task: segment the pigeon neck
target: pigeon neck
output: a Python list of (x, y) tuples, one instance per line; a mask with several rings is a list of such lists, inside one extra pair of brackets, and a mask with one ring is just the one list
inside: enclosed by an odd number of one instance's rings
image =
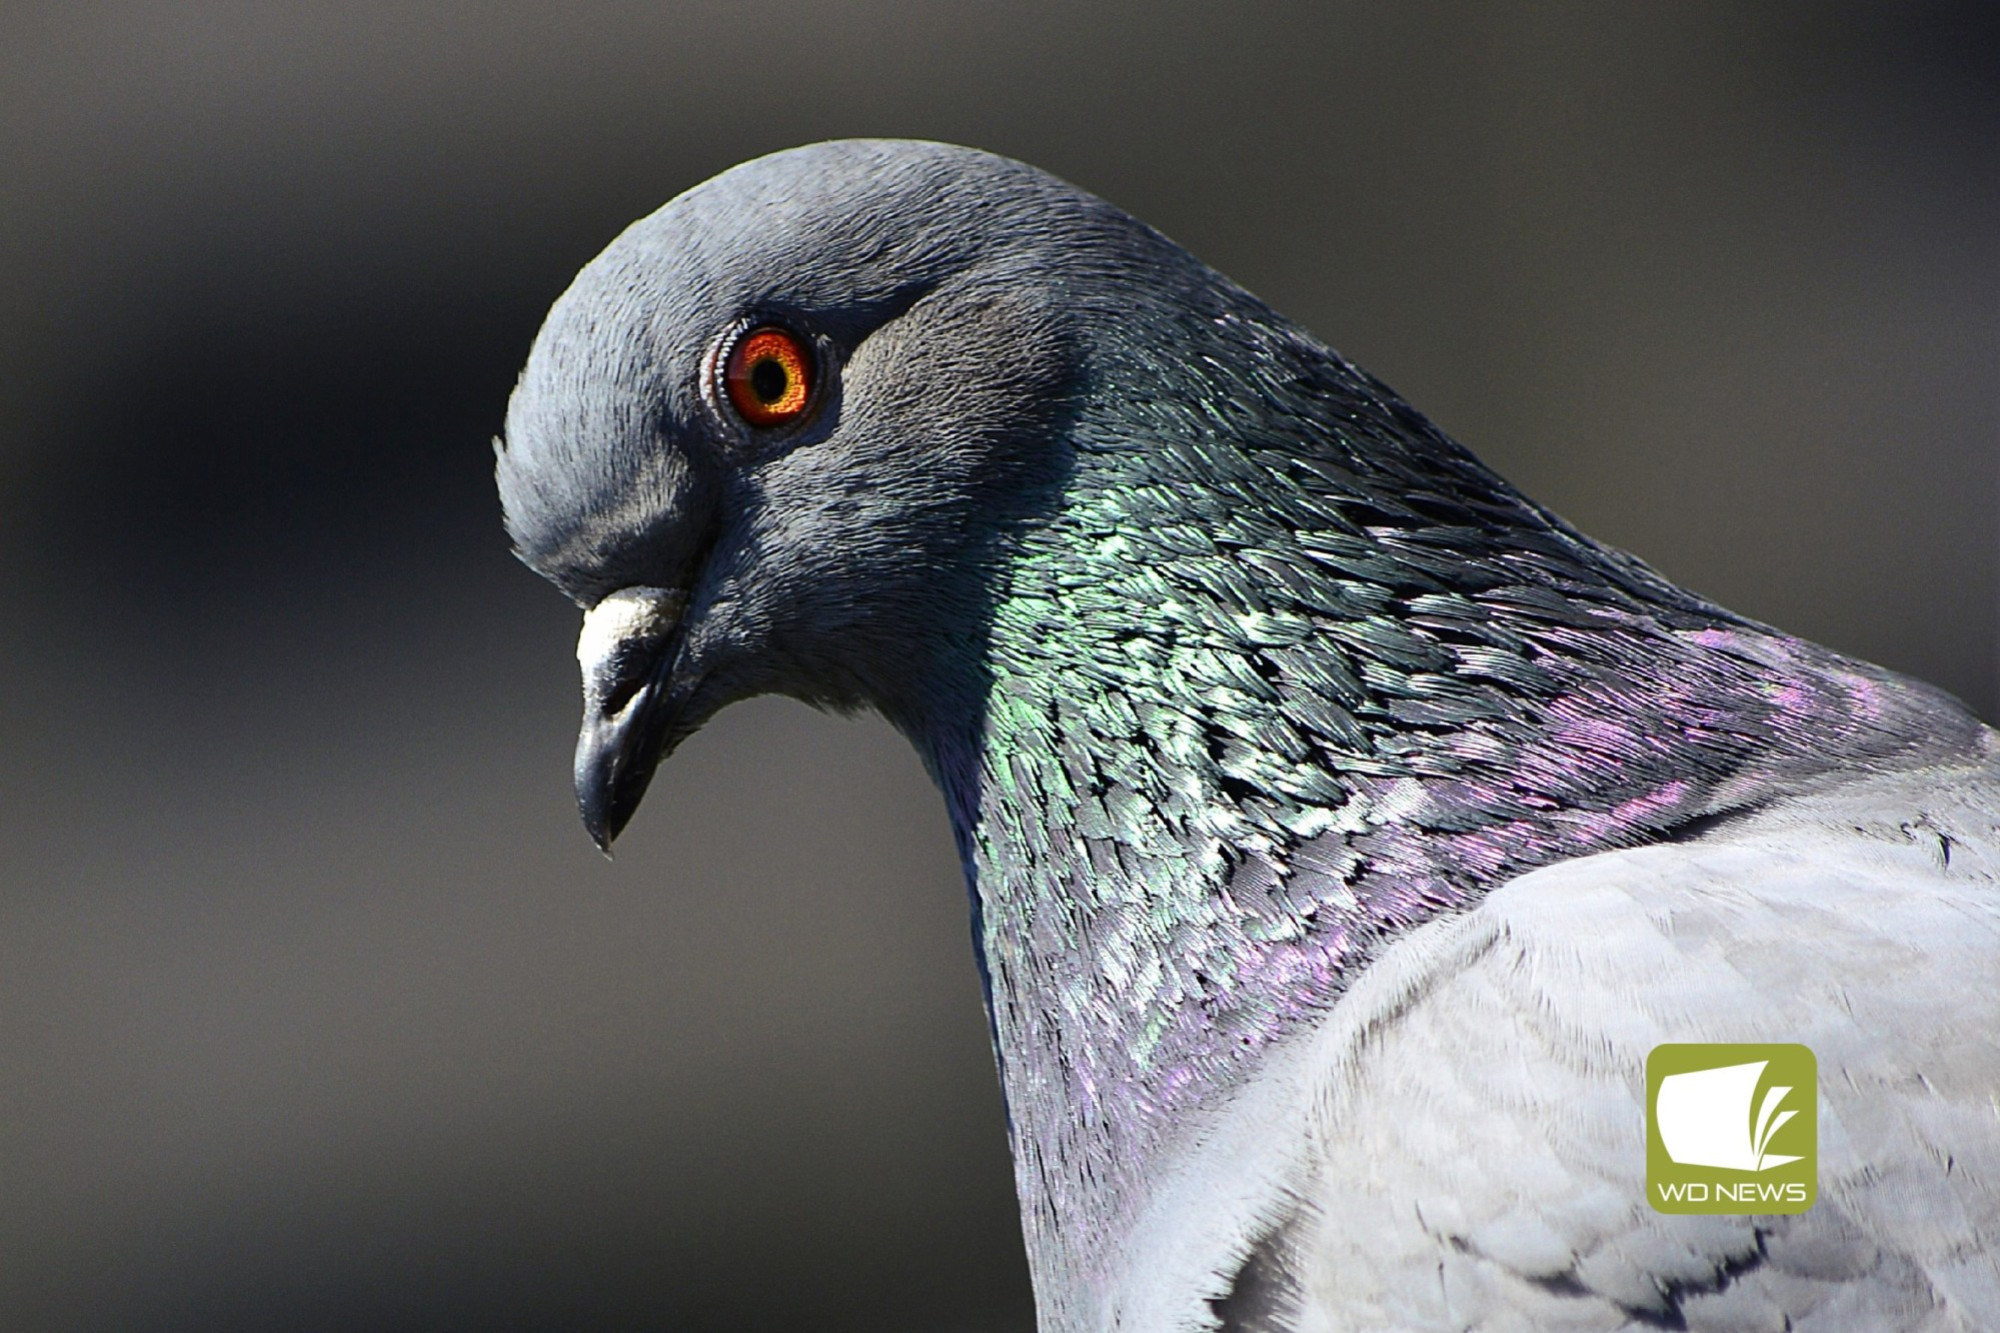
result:
[(1312, 1026), (1382, 943), (1528, 869), (1570, 856), (1662, 838), (1809, 783), (1815, 770), (1901, 754), (1957, 713), (1905, 682), (1732, 618), (1559, 526), (1341, 362), (1307, 363), (1325, 382), (1290, 418), (1158, 424), (1094, 436), (1088, 419), (1064, 507), (1014, 549), (987, 628), (977, 715), (957, 726), (914, 727), (945, 792), (972, 887), (1031, 1260), (1041, 1290), (1084, 1293), (1104, 1278), (1169, 1146), (1168, 1130), (1236, 1084), (1273, 1045)]

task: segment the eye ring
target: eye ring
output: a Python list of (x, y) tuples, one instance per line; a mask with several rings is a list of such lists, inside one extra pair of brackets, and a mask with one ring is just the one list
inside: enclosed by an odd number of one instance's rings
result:
[(785, 425), (801, 419), (812, 405), (815, 387), (815, 361), (810, 345), (789, 330), (773, 323), (749, 328), (732, 341), (722, 360), (722, 387), (729, 404), (746, 424), (759, 429)]

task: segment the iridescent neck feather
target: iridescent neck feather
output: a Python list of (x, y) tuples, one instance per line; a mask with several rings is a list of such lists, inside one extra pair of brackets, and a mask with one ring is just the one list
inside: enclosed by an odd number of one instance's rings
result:
[[(1248, 412), (1240, 381), (1193, 400), (1123, 401), (1115, 414), (1082, 413), (1071, 437), (1076, 456), (1060, 510), (1007, 545), (977, 676), (977, 714), (910, 725), (943, 785), (972, 883), (1033, 1267), (1047, 1289), (1088, 1287), (1140, 1206), (1168, 1126), (1240, 1077), (1269, 1047), (1313, 1024), (1380, 944), (1538, 864), (1683, 835), (1858, 763), (1887, 766), (1969, 745), (1976, 724), (1941, 695), (1733, 617), (1577, 535), (1522, 498), (1382, 388), (1305, 338), (1266, 322), (1215, 319), (1202, 330), (1233, 352), (1201, 362), (1265, 367)], [(1143, 364), (1099, 365), (1111, 382), (1145, 383)]]

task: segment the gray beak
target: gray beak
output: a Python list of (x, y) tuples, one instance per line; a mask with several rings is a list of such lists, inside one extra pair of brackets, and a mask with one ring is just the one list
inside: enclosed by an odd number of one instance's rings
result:
[(575, 785), (580, 814), (592, 839), (605, 854), (637, 808), (661, 756), (668, 718), (663, 704), (680, 638), (677, 632), (687, 596), (683, 591), (635, 586), (609, 595), (586, 613), (577, 648), (584, 698), (584, 711), (575, 759)]

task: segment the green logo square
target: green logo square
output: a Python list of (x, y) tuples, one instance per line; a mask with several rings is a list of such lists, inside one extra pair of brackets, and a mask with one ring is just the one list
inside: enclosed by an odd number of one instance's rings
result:
[(1658, 1212), (1682, 1214), (1796, 1214), (1810, 1209), (1817, 1195), (1817, 1065), (1812, 1051), (1799, 1044), (1664, 1044), (1654, 1048), (1647, 1059), (1647, 1199)]

